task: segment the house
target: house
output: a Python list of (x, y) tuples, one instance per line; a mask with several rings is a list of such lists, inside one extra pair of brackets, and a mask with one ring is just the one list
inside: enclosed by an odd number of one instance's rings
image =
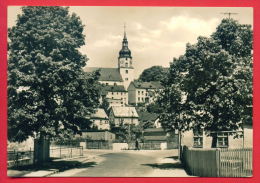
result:
[(114, 86), (115, 85), (122, 85), (127, 91), (127, 89), (129, 85), (134, 79), (134, 72), (133, 61), (130, 49), (128, 47), (128, 42), (126, 34), (126, 31), (124, 31), (124, 35), (122, 43), (122, 47), (120, 51), (119, 52), (118, 60), (117, 61), (118, 67), (116, 68), (107, 68), (89, 67), (85, 67), (84, 70), (86, 72), (92, 72), (99, 71), (100, 74), (99, 81), (101, 84)]
[(136, 107), (125, 107), (113, 106), (110, 111), (109, 118), (110, 124), (116, 126), (114, 127), (119, 127), (121, 124), (126, 125), (131, 125), (129, 124), (138, 125), (139, 123), (138, 118), (139, 118), (138, 114), (135, 108)]
[(151, 103), (155, 100), (158, 93), (158, 91), (162, 90), (162, 84), (161, 86), (160, 82), (146, 82), (135, 81), (131, 82), (128, 88), (128, 100), (129, 104), (135, 105), (135, 106), (139, 104), (147, 104)]
[(108, 130), (110, 129), (109, 120), (109, 119), (105, 111), (104, 110), (104, 109), (99, 108), (95, 110), (95, 113), (91, 114), (90, 119), (92, 123), (92, 129), (93, 127), (98, 129), (99, 130)]
[(243, 131), (240, 130), (235, 132), (242, 136), (236, 137), (235, 138), (234, 132), (236, 131), (229, 131), (211, 132), (207, 133), (203, 130), (191, 130), (183, 133), (182, 134), (182, 140), (181, 144), (189, 147), (200, 148), (210, 148), (212, 147), (213, 135), (217, 136), (216, 141), (216, 147), (219, 148), (241, 148), (245, 146), (242, 135), (243, 135)]
[(145, 129), (146, 128), (150, 128), (154, 127), (158, 128), (161, 127), (158, 121), (159, 121), (158, 116), (159, 118), (159, 115), (155, 113), (150, 113), (146, 111), (138, 111), (139, 119), (140, 123), (142, 123)]
[(150, 146), (151, 149), (151, 147), (154, 149), (177, 149), (178, 147), (178, 134), (173, 133), (171, 132), (167, 132), (162, 128), (148, 128), (146, 129), (145, 129), (143, 134), (144, 144), (146, 144), (146, 146)]
[(128, 105), (128, 93), (126, 89), (125, 89), (123, 85), (112, 85), (114, 86), (108, 85), (104, 85), (102, 89), (101, 96), (102, 94), (102, 101), (104, 101), (104, 99), (109, 103), (109, 107), (114, 106), (124, 106)]

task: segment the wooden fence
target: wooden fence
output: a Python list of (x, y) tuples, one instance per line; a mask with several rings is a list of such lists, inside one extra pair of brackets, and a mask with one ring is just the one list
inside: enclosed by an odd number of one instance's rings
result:
[(31, 151), (17, 151), (13, 150), (15, 151), (8, 151), (8, 160), (7, 165), (8, 163), (8, 168), (13, 167), (17, 167), (25, 165), (29, 165), (33, 164), (34, 152), (30, 150)]
[(83, 148), (82, 146), (76, 147), (65, 147), (59, 146), (61, 147), (56, 146), (58, 147), (54, 147), (50, 148), (50, 157), (53, 158), (70, 158), (74, 157), (83, 156)]
[(219, 154), (219, 177), (241, 177), (252, 176), (252, 148), (247, 148), (245, 149), (220, 149)]
[(245, 177), (252, 176), (252, 148), (242, 149), (202, 149), (188, 148), (184, 146), (182, 151), (182, 155), (181, 159), (188, 173), (195, 176), (208, 177)]
[(86, 148), (89, 149), (111, 149), (113, 148), (112, 143), (111, 141), (101, 140), (86, 140)]
[[(141, 150), (161, 150), (161, 143), (159, 142), (143, 142), (145, 143), (140, 143), (138, 144), (138, 148)], [(128, 149), (133, 150), (137, 149), (136, 148), (136, 146), (135, 142), (131, 143), (128, 143)]]

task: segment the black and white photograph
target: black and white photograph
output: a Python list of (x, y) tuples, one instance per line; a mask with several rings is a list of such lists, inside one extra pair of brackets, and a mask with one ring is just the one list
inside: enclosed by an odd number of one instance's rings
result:
[(253, 8), (247, 7), (152, 7), (106, 6), (9, 6), (7, 19), (8, 25), (8, 109), (7, 176), (12, 177), (253, 177), (253, 130), (252, 126), (253, 94)]

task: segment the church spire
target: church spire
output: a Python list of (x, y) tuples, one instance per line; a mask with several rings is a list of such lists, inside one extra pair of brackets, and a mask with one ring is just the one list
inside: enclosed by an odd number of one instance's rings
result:
[(128, 47), (128, 42), (126, 34), (126, 26), (124, 23), (124, 35), (122, 43), (122, 48), (119, 53), (119, 58), (132, 58), (131, 56), (131, 52), (129, 48)]
[(128, 39), (126, 37), (126, 24), (124, 22), (124, 39)]

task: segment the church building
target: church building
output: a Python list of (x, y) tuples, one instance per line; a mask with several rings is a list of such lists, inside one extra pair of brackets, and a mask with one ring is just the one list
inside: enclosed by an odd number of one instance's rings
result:
[(118, 63), (118, 68), (109, 68), (91, 67), (87, 67), (85, 68), (85, 72), (93, 72), (99, 70), (100, 74), (99, 82), (102, 84), (107, 85), (111, 85), (116, 86), (114, 85), (120, 86), (120, 85), (124, 86), (125, 90), (127, 90), (129, 85), (134, 79), (134, 70), (132, 58), (130, 49), (128, 47), (128, 42), (126, 34), (124, 30), (124, 35), (122, 43), (122, 47), (120, 51), (119, 50)]
[(119, 52), (118, 61), (117, 59), (118, 64), (118, 68), (109, 68), (91, 67), (87, 67), (83, 70), (86, 72), (90, 72), (99, 71), (100, 75), (99, 82), (104, 85), (104, 90), (102, 93), (106, 96), (102, 96), (102, 99), (106, 98), (110, 105), (111, 106), (124, 106), (128, 105), (128, 91), (127, 91), (130, 84), (134, 79), (134, 70), (132, 57), (130, 49), (128, 47), (128, 42), (125, 30), (124, 33), (121, 50)]

